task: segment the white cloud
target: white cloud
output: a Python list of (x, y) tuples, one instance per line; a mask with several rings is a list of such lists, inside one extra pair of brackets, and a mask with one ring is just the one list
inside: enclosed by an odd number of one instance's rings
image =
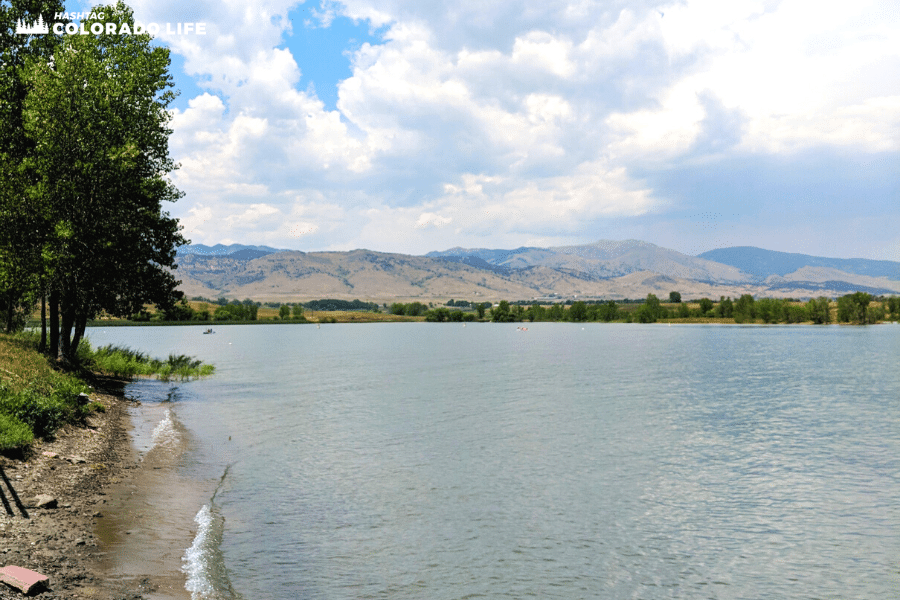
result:
[(887, 2), (817, 2), (785, 0), (766, 12), (764, 3), (724, 3), (707, 0), (695, 0), (667, 9), (662, 32), (673, 57), (701, 51), (707, 55), (700, 70), (675, 85), (714, 93), (726, 106), (739, 109), (748, 121), (742, 148), (756, 152), (780, 152), (825, 145), (853, 146), (862, 151), (898, 150), (900, 139), (896, 134), (900, 118), (896, 101), (900, 94), (900, 48), (896, 43), (900, 20), (898, 11), (886, 11)]
[(427, 213), (422, 213), (416, 222), (415, 227), (418, 229), (422, 229), (428, 227), (442, 228), (452, 223), (453, 219), (450, 217), (444, 217), (434, 213), (426, 212)]
[(352, 0), (326, 4), (319, 27), (342, 14), (387, 28), (383, 44), (364, 44), (351, 56), (352, 76), (340, 83), (337, 110), (328, 110), (311, 89), (292, 54), (280, 46), (287, 31), (305, 26), (287, 19), (294, 2), (227, 2), (193, 6), (190, 18), (178, 17), (188, 9), (175, 2), (141, 2), (134, 9), (145, 21), (207, 21), (207, 36), (176, 36), (166, 40), (206, 91), (173, 118), (172, 156), (183, 166), (172, 178), (188, 194), (175, 211), (200, 241), (214, 243), (225, 238), (311, 249), (359, 244), (378, 249), (428, 249), (441, 242), (454, 245), (488, 235), (497, 240), (590, 239), (596, 220), (653, 214), (667, 207), (666, 190), (654, 189), (633, 175), (636, 164), (670, 168), (688, 159), (743, 153), (761, 155), (835, 146), (869, 152), (900, 151), (900, 16), (890, 0), (847, 3), (795, 0), (730, 3), (717, 0), (550, 1), (504, 0), (487, 4), (427, 3), (410, 0)]

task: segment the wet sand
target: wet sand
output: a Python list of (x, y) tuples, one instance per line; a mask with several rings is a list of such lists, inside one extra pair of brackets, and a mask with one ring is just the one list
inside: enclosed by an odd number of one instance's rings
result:
[[(178, 479), (173, 470), (183, 451), (184, 446), (140, 452), (132, 445), (132, 412), (138, 422), (144, 409), (123, 397), (124, 381), (96, 379), (92, 399), (103, 403), (107, 411), (89, 416), (85, 427), (66, 426), (54, 439), (37, 442), (25, 458), (0, 457), (0, 487), (3, 503), (0, 513), (0, 565), (18, 565), (49, 576), (49, 589), (38, 596), (49, 599), (89, 598), (99, 600), (189, 600), (180, 559), (193, 538), (193, 517), (203, 502), (204, 488)], [(57, 499), (57, 508), (36, 508), (33, 498), (44, 493)], [(0, 583), (0, 599), (22, 598), (20, 592)]]

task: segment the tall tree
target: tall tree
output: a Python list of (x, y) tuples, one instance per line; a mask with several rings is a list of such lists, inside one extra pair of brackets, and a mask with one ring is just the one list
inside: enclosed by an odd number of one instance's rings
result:
[(24, 134), (24, 110), (25, 100), (30, 90), (25, 75), (27, 62), (33, 60), (48, 60), (60, 43), (59, 35), (15, 34), (17, 22), (31, 23), (42, 17), (50, 18), (54, 13), (65, 11), (61, 2), (42, 0), (13, 0), (0, 4), (0, 295), (6, 331), (12, 330), (33, 307), (35, 299), (43, 295), (49, 276), (48, 249), (46, 245), (47, 220), (46, 207), (40, 195), (30, 188), (36, 183), (34, 175), (27, 170), (27, 159), (33, 154), (35, 143)]
[[(168, 155), (168, 105), (173, 99), (168, 48), (151, 46), (150, 35), (108, 33), (94, 35), (66, 35), (54, 52), (52, 62), (35, 58), (27, 61), (26, 79), (31, 89), (25, 101), (24, 129), (35, 144), (32, 165), (41, 178), (36, 187), (47, 201), (50, 228), (49, 235), (55, 267), (51, 288), (51, 318), (58, 302), (60, 322), (59, 339), (63, 357), (73, 359), (87, 320), (104, 311), (120, 317), (137, 312), (150, 301), (165, 310), (181, 297), (173, 273), (176, 246), (186, 243), (175, 220), (162, 210), (162, 203), (182, 196), (166, 176), (177, 167)], [(117, 33), (126, 22), (133, 29), (132, 10), (120, 2), (114, 6), (94, 7), (105, 23), (115, 23)], [(89, 31), (93, 20), (85, 19), (84, 28)]]

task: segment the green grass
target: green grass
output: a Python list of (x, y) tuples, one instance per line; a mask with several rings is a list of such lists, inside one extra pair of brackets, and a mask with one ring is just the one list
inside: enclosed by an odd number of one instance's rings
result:
[[(83, 403), (78, 394), (90, 392), (90, 387), (75, 374), (61, 372), (53, 368), (50, 361), (37, 351), (39, 335), (34, 332), (24, 332), (12, 336), (0, 334), (0, 452), (26, 448), (36, 437), (49, 437), (63, 424), (82, 422), (89, 413), (103, 409), (102, 403)], [(164, 361), (151, 358), (145, 354), (123, 347), (107, 346), (94, 350), (86, 340), (79, 345), (77, 354), (79, 366), (84, 376), (94, 372), (122, 378), (145, 377), (156, 377), (163, 380), (184, 380), (211, 375), (215, 368), (185, 355), (171, 355)]]
[(90, 410), (78, 400), (79, 394), (89, 392), (90, 388), (76, 376), (54, 370), (45, 357), (36, 351), (36, 341), (31, 334), (20, 334), (15, 336), (0, 335), (0, 451), (25, 447), (31, 443), (34, 437), (45, 437), (53, 434), (62, 424), (82, 420)]
[(165, 381), (174, 380), (186, 380), (211, 375), (214, 371), (214, 367), (186, 355), (171, 355), (164, 361), (151, 358), (145, 354), (126, 347), (109, 345), (93, 351), (85, 340), (79, 348), (79, 359), (92, 370), (117, 377), (132, 378), (137, 376), (154, 377)]
[(0, 413), (0, 451), (22, 448), (31, 444), (34, 437), (33, 431), (29, 426), (10, 415)]

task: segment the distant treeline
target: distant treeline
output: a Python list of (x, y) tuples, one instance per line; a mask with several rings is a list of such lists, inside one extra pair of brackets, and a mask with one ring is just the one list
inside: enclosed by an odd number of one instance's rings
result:
[[(138, 322), (154, 321), (175, 322), (197, 321), (201, 322), (210, 321), (256, 321), (260, 304), (248, 299), (243, 302), (236, 300), (219, 305), (211, 314), (210, 309), (194, 309), (186, 301), (182, 300), (169, 309), (160, 310), (152, 314), (145, 309), (131, 316), (130, 320)], [(209, 300), (202, 299), (202, 301), (209, 302)], [(210, 302), (217, 305), (218, 302)]]
[[(731, 320), (736, 323), (802, 323), (825, 324), (835, 322), (868, 324), (889, 319), (900, 320), (900, 297), (874, 297), (868, 293), (858, 292), (840, 297), (835, 301), (823, 296), (804, 302), (792, 299), (756, 298), (747, 293), (738, 298), (720, 297), (718, 302), (705, 298), (691, 302), (682, 302), (679, 292), (671, 292), (666, 306), (652, 293), (641, 301), (569, 301), (548, 305), (533, 301), (531, 303), (502, 301), (498, 303), (451, 300), (438, 308), (420, 302), (392, 303), (388, 309), (391, 315), (421, 317), (430, 322), (491, 321), (495, 322), (542, 321), (654, 323), (663, 320), (703, 320), (708, 319)], [(183, 301), (153, 314), (143, 310), (130, 318), (135, 321), (256, 321), (260, 303), (248, 299), (226, 301), (223, 297), (215, 301), (195, 296), (192, 300), (203, 301), (216, 306), (215, 310), (193, 308)], [(319, 311), (364, 311), (378, 313), (382, 311), (377, 303), (354, 300), (323, 299), (302, 303), (283, 304), (267, 302), (265, 306), (279, 309), (278, 319), (305, 323), (304, 309)]]
[[(757, 300), (752, 295), (746, 294), (735, 300), (724, 296), (717, 302), (707, 298), (700, 299), (693, 308), (681, 300), (680, 294), (673, 292), (670, 296), (670, 306), (664, 306), (654, 294), (649, 294), (639, 306), (626, 308), (613, 300), (602, 302), (574, 301), (546, 306), (534, 301), (529, 307), (522, 303), (499, 302), (495, 307), (487, 303), (472, 304), (477, 312), (451, 311), (447, 308), (426, 309), (418, 302), (414, 314), (424, 314), (427, 321), (483, 320), (487, 308), (487, 316), (492, 322), (542, 321), (654, 323), (661, 320), (712, 319), (730, 319), (737, 323), (803, 323), (824, 324), (836, 322), (867, 324), (881, 321), (887, 318), (900, 319), (900, 297), (876, 298), (867, 293), (859, 292), (841, 297), (834, 303), (828, 298), (822, 297), (803, 302), (787, 299), (762, 298)], [(393, 314), (409, 314), (410, 305), (392, 305)]]
[(307, 302), (302, 304), (306, 309), (316, 311), (372, 311), (377, 312), (380, 310), (378, 304), (373, 302), (363, 302), (357, 299), (350, 301), (335, 299), (322, 299)]

